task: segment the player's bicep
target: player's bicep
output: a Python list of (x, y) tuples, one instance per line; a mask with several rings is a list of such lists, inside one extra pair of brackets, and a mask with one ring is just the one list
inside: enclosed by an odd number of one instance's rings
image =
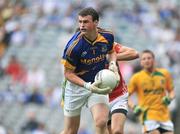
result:
[(138, 53), (135, 49), (125, 46), (124, 46), (120, 44), (118, 45), (116, 45), (114, 49), (117, 53), (126, 53), (128, 55), (129, 54), (133, 55), (137, 55)]
[(121, 46), (121, 48), (119, 52), (120, 53), (129, 52), (127, 51), (132, 51), (133, 49), (125, 46)]
[(120, 43), (114, 42), (113, 47), (113, 48), (116, 53), (120, 53), (124, 51), (124, 49), (122, 45)]

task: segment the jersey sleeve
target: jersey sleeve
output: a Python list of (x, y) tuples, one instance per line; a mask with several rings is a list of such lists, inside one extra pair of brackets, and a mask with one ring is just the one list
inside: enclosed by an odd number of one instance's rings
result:
[(110, 34), (109, 45), (110, 45), (109, 50), (108, 54), (109, 53), (115, 52), (114, 51), (114, 35), (112, 34)]
[(65, 66), (63, 67), (73, 70), (75, 70), (76, 66), (78, 63), (78, 58), (79, 60), (78, 56), (79, 58), (78, 52), (79, 54), (78, 47), (78, 42), (79, 44), (78, 40), (73, 40), (71, 39), (66, 46), (66, 49), (65, 47), (61, 63)]
[(173, 80), (171, 75), (168, 70), (164, 70), (164, 74), (166, 78), (166, 89), (169, 91), (173, 90), (174, 88)]
[(118, 43), (114, 42), (114, 43), (113, 47), (115, 48), (113, 48), (116, 53), (119, 53), (121, 51), (122, 45), (121, 45)]
[(131, 93), (132, 95), (133, 91), (134, 93), (137, 88), (137, 84), (136, 83), (137, 79), (137, 75), (136, 74), (132, 76), (128, 84), (128, 91), (130, 95)]

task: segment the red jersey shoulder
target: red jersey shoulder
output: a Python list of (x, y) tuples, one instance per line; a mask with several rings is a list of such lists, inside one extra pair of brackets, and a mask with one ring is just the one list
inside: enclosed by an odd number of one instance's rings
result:
[(122, 45), (118, 43), (114, 42), (114, 51), (117, 53), (119, 53), (121, 49)]

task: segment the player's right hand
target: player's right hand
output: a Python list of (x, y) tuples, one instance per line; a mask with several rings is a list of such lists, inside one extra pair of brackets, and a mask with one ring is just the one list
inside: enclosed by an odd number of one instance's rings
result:
[(95, 81), (95, 82), (91, 84), (91, 82), (88, 82), (84, 83), (84, 87), (89, 90), (93, 93), (102, 94), (109, 94), (112, 90), (111, 91), (110, 87), (103, 88), (99, 88), (98, 85), (101, 84), (101, 81)]
[(143, 110), (140, 106), (136, 105), (133, 107), (133, 113), (137, 116), (139, 116), (143, 111)]

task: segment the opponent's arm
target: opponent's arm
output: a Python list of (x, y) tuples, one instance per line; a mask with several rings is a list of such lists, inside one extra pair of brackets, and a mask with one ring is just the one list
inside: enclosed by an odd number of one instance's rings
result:
[(129, 107), (133, 110), (133, 113), (137, 116), (139, 116), (143, 111), (143, 107), (142, 109), (139, 105), (135, 105), (133, 101), (132, 101), (130, 97), (131, 97), (132, 94), (130, 92), (128, 99), (128, 103)]
[(167, 95), (162, 98), (163, 104), (165, 104), (167, 107), (175, 97), (175, 95), (173, 81), (171, 74), (166, 70), (164, 70), (165, 72), (164, 73), (166, 77), (167, 81), (166, 82), (166, 89), (168, 93), (167, 94)]
[(128, 47), (122, 45), (116, 42), (115, 41), (115, 45), (114, 48), (117, 54), (117, 60), (122, 61), (135, 60), (133, 59), (139, 58), (139, 54), (138, 51), (135, 50), (135, 49)]
[(163, 105), (164, 103), (167, 107), (175, 97), (175, 93), (174, 90), (170, 90), (169, 92), (168, 90), (168, 95), (163, 97), (162, 99), (163, 103)]
[(134, 74), (134, 76), (132, 76), (128, 85), (128, 91), (129, 95), (128, 100), (128, 105), (133, 111), (133, 113), (137, 116), (138, 116), (144, 111), (142, 107), (139, 105), (134, 103), (132, 99), (131, 99), (133, 94), (136, 93), (137, 93), (137, 87), (136, 82), (137, 78)]
[(129, 93), (128, 101), (128, 105), (132, 110), (135, 105), (131, 98), (132, 94), (133, 93)]
[[(114, 51), (112, 53), (109, 54), (109, 70), (113, 71), (115, 74), (117, 79), (117, 83), (119, 83), (120, 80), (120, 76), (119, 76), (119, 70), (118, 70), (118, 67), (116, 63), (116, 60), (117, 60), (117, 53)], [(118, 85), (118, 84), (117, 85)]]
[(171, 100), (173, 100), (175, 98), (175, 94), (174, 90), (172, 90), (167, 93), (170, 95), (168, 95)]
[(114, 51), (108, 54), (108, 58), (109, 62), (116, 62), (117, 58), (117, 53)]

